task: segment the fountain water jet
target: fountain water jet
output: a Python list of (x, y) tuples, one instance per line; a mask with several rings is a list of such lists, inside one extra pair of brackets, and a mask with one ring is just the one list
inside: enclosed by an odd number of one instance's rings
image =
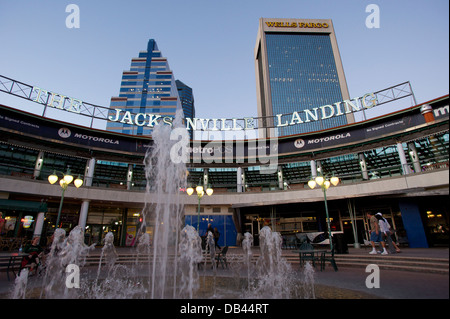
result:
[(285, 299), (290, 298), (292, 277), (291, 274), (292, 271), (290, 266), (281, 254), (282, 239), (280, 233), (273, 232), (267, 225), (260, 230), (260, 256), (256, 264), (257, 276), (254, 281), (254, 284), (248, 287), (247, 297), (254, 298), (281, 298)]
[(173, 132), (184, 137), (181, 141), (188, 142), (188, 133), (182, 125), (182, 111), (178, 110), (173, 123), (174, 131), (169, 125), (157, 125), (152, 133), (153, 145), (147, 152), (144, 160), (147, 183), (146, 201), (144, 209), (144, 226), (152, 231), (152, 245), (151, 276), (151, 298), (177, 298), (178, 248), (178, 242), (182, 224), (182, 219), (184, 207), (180, 188), (186, 186), (186, 168), (185, 161), (181, 160), (186, 155), (173, 151), (178, 149), (182, 151), (188, 148), (177, 147), (180, 142), (171, 137)]
[(198, 265), (202, 260), (201, 239), (193, 226), (186, 225), (181, 232), (180, 245), (179, 243), (180, 259), (179, 263), (181, 275), (180, 280), (180, 285), (179, 297), (193, 299), (193, 294), (198, 288), (199, 275), (198, 272)]
[(251, 276), (252, 270), (252, 264), (251, 262), (252, 256), (253, 236), (248, 232), (247, 231), (244, 235), (244, 240), (242, 241), (242, 245), (244, 253), (244, 264), (247, 270), (247, 281), (249, 287), (250, 285)]

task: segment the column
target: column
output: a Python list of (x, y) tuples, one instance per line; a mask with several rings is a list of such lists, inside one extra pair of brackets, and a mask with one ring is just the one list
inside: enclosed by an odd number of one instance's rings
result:
[(36, 222), (34, 230), (33, 238), (38, 237), (40, 238), (41, 236), (44, 223), (45, 213), (43, 212), (39, 212), (37, 216)]
[[(318, 171), (323, 175), (324, 175), (323, 168), (322, 170), (322, 165), (320, 160), (316, 161), (317, 172)], [(317, 173), (316, 171), (316, 175), (317, 177)]]
[(408, 145), (409, 154), (413, 164), (414, 170), (417, 173), (421, 172), (421, 164), (419, 160), (419, 158), (416, 147), (414, 142), (409, 142)]
[(85, 230), (87, 218), (89, 206), (90, 200), (83, 200), (80, 211), (80, 213), (78, 225), (82, 227), (83, 230)]
[(277, 168), (277, 173), (278, 183), (279, 189), (284, 190), (284, 180), (282, 168), (283, 167), (279, 166)]
[(209, 172), (208, 168), (204, 168), (203, 175), (203, 186), (206, 192), (207, 186), (208, 188), (209, 178)]
[(36, 160), (35, 167), (33, 175), (33, 178), (36, 179), (40, 176), (41, 170), (43, 164), (44, 156), (44, 152), (42, 151), (40, 151), (38, 155)]
[[(92, 185), (93, 177), (94, 173), (96, 160), (95, 158), (92, 158), (87, 161), (86, 169), (85, 167), (84, 186), (88, 187)], [(80, 225), (81, 226), (83, 230), (85, 230), (88, 212), (90, 200), (83, 200), (80, 211), (80, 213), (78, 225)]]
[(133, 164), (129, 164), (128, 166), (127, 177), (127, 190), (130, 190), (132, 186), (133, 169)]
[(242, 192), (242, 169), (243, 168), (239, 167), (237, 169), (237, 191), (238, 193)]
[(428, 242), (426, 238), (425, 230), (423, 224), (418, 205), (412, 200), (399, 200), (399, 206), (404, 227), (406, 231), (409, 243), (409, 247), (414, 248), (428, 248)]
[(403, 174), (406, 175), (411, 173), (411, 171), (407, 162), (403, 147), (402, 143), (400, 142), (401, 143), (397, 143), (397, 147), (398, 155), (399, 155), (402, 168)]
[(317, 169), (316, 162), (315, 160), (311, 160), (310, 164), (311, 168), (311, 175), (313, 179), (316, 177), (317, 177)]
[(96, 160), (95, 158), (92, 158), (88, 160), (85, 170), (84, 181), (84, 185), (87, 186), (92, 186), (92, 182), (94, 173)]
[(363, 180), (367, 180), (369, 179), (366, 162), (365, 158), (364, 153), (360, 153), (358, 154), (359, 160), (359, 162), (361, 170)]

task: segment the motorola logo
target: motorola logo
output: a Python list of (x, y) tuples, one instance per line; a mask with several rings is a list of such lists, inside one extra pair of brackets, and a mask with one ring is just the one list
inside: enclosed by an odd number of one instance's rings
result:
[(63, 138), (67, 138), (71, 136), (71, 132), (70, 129), (66, 128), (60, 128), (58, 132), (59, 136)]
[(294, 141), (294, 145), (296, 148), (300, 148), (299, 149), (304, 147), (305, 143), (306, 142), (302, 139), (298, 139)]

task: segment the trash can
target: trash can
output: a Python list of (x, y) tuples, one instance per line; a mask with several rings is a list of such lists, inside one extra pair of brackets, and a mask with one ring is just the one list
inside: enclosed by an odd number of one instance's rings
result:
[(333, 243), (336, 255), (337, 254), (347, 254), (348, 252), (348, 247), (343, 233), (338, 233), (333, 235)]

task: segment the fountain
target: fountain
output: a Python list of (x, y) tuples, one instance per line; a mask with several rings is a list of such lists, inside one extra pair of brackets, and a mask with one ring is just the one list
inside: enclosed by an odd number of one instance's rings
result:
[(179, 251), (180, 249), (180, 267), (181, 275), (180, 282), (181, 284), (179, 296), (182, 298), (193, 298), (193, 292), (198, 289), (198, 281), (199, 277), (197, 269), (198, 265), (202, 260), (203, 258), (201, 250), (201, 240), (196, 231), (192, 226), (186, 225), (181, 233), (180, 244)]
[(250, 285), (252, 269), (252, 262), (251, 264), (252, 255), (253, 237), (250, 233), (246, 232), (244, 235), (244, 240), (242, 241), (242, 245), (244, 253), (244, 264), (247, 271), (247, 283), (249, 287)]
[[(186, 165), (177, 140), (170, 138), (183, 130), (184, 142), (189, 142), (185, 128), (181, 128), (181, 117), (178, 113), (172, 127), (165, 125), (156, 125), (153, 134), (153, 145), (148, 151), (144, 160), (147, 185), (142, 225), (138, 231), (137, 239), (131, 255), (136, 260), (125, 265), (117, 262), (118, 256), (113, 244), (114, 240), (113, 232), (106, 235), (96, 271), (84, 266), (88, 255), (95, 247), (84, 245), (84, 230), (79, 226), (75, 226), (66, 239), (64, 230), (56, 229), (50, 252), (45, 261), (45, 273), (38, 285), (40, 293), (30, 297), (51, 298), (150, 298), (154, 299), (169, 298), (220, 298), (224, 296), (228, 298), (289, 298), (297, 296), (291, 293), (295, 276), (290, 266), (281, 254), (281, 235), (266, 226), (260, 232), (260, 255), (255, 266), (252, 262), (253, 236), (247, 232), (244, 236), (243, 244), (243, 254), (237, 258), (229, 257), (231, 272), (237, 279), (238, 285), (228, 288), (226, 293), (220, 292), (216, 289), (234, 281), (218, 276), (215, 259), (215, 244), (213, 236), (210, 232), (207, 238), (207, 251), (212, 268), (206, 264), (206, 258), (202, 253), (200, 236), (194, 228), (188, 225), (183, 228), (184, 202), (180, 188), (186, 186)], [(79, 275), (80, 283), (79, 288), (70, 288), (67, 284), (67, 266), (75, 265), (83, 271)], [(17, 278), (13, 298), (26, 298), (27, 276), (24, 272)], [(313, 286), (313, 270), (308, 268), (304, 282)], [(200, 277), (199, 266), (203, 262), (203, 272)], [(209, 289), (199, 288), (201, 284)], [(310, 292), (307, 297), (315, 297)]]
[(256, 264), (256, 277), (248, 290), (247, 297), (252, 298), (281, 298), (286, 299), (290, 298), (290, 283), (295, 276), (292, 275), (292, 269), (285, 259), (281, 255), (282, 251), (281, 250), (282, 239), (280, 233), (273, 232), (267, 225), (260, 230), (260, 256)]

